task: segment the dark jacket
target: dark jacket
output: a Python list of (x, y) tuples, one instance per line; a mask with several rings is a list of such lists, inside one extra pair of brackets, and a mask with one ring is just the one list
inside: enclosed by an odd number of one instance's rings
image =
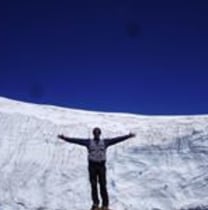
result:
[(90, 161), (97, 162), (101, 162), (106, 160), (106, 151), (108, 147), (132, 137), (130, 133), (129, 135), (120, 136), (115, 138), (107, 139), (102, 139), (98, 140), (92, 139), (87, 139), (73, 138), (63, 137), (62, 139), (70, 143), (72, 143), (77, 144), (81, 146), (85, 146), (88, 150), (88, 160)]

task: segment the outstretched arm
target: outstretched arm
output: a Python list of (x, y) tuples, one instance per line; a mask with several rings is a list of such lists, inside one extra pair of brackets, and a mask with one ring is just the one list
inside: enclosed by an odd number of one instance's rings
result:
[(67, 137), (61, 134), (61, 135), (56, 136), (58, 137), (58, 138), (63, 140), (67, 142), (77, 144), (83, 146), (87, 146), (88, 145), (88, 141), (90, 140), (86, 139), (74, 138), (71, 138)]
[(134, 133), (130, 133), (127, 135), (121, 136), (110, 139), (106, 139), (106, 145), (107, 147), (118, 143), (126, 140), (130, 138), (132, 138), (136, 136)]

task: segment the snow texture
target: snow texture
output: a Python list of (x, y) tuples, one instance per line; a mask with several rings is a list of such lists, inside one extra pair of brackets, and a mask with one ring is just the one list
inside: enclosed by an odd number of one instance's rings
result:
[(83, 147), (67, 143), (56, 138), (58, 133), (73, 137), (90, 138), (92, 128), (98, 126), (102, 128), (103, 137), (113, 137), (119, 135), (127, 134), (131, 131), (137, 134), (136, 138), (131, 139), (109, 148), (107, 154), (107, 176), (110, 201), (110, 205), (113, 210), (164, 210), (199, 209), (208, 205), (208, 116), (204, 115), (198, 116), (147, 116), (117, 113), (111, 113), (93, 112), (25, 103), (0, 97), (0, 210), (87, 210), (91, 206), (90, 187), (88, 179), (87, 162), (87, 150)]

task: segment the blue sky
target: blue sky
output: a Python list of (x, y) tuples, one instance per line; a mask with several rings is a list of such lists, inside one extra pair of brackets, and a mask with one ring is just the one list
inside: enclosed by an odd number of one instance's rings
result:
[(74, 1), (5, 1), (0, 9), (0, 95), (16, 99), (37, 103), (44, 103), (76, 108), (105, 111), (128, 112), (143, 114), (208, 114), (208, 61), (208, 1), (171, 1), (173, 2), (161, 1), (111, 1), (88, 1), (78, 0)]

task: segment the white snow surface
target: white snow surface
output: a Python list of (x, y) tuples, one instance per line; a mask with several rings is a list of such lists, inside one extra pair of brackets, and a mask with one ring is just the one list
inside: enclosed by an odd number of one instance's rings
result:
[(138, 136), (109, 148), (107, 154), (107, 177), (110, 202), (110, 207), (114, 210), (177, 210), (188, 207), (208, 204), (208, 115), (192, 116), (150, 116), (116, 113), (92, 112), (45, 105), (38, 105), (20, 102), (0, 97), (0, 210), (88, 210), (91, 205), (91, 198), (87, 167), (87, 152), (86, 148), (59, 140), (56, 134), (64, 134), (70, 137), (90, 138), (93, 127), (98, 126), (102, 128), (102, 137), (113, 137), (131, 132), (135, 132)]

